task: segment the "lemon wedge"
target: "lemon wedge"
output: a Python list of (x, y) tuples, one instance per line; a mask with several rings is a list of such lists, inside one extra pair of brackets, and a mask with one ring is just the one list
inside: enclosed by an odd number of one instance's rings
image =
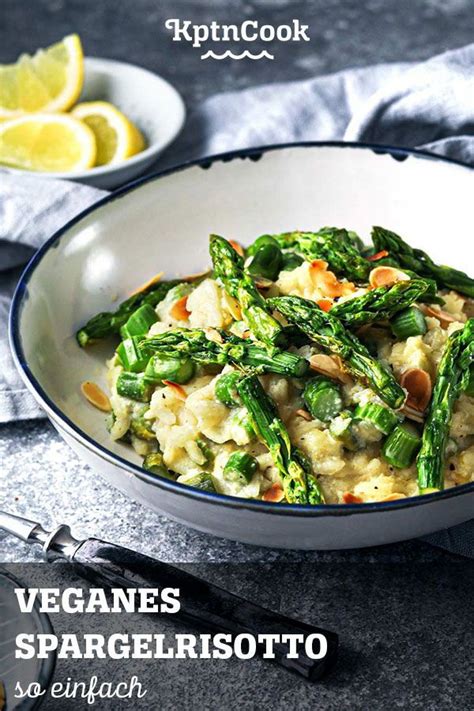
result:
[(71, 115), (83, 121), (93, 132), (96, 138), (97, 152), (96, 165), (116, 164), (127, 159), (143, 150), (145, 143), (143, 136), (137, 127), (118, 109), (113, 105), (104, 101), (93, 101), (78, 104), (72, 111)]
[(76, 102), (82, 90), (84, 75), (82, 46), (79, 36), (74, 34), (66, 37), (60, 42), (45, 49), (39, 49), (33, 57), (24, 53), (14, 65), (0, 65), (0, 120), (9, 119), (35, 112), (47, 112), (66, 111)]
[(59, 172), (81, 171), (93, 167), (96, 159), (96, 142), (93, 132), (82, 122), (67, 114), (41, 114), (37, 113), (8, 121), (0, 122), (0, 163), (11, 167), (36, 171)]

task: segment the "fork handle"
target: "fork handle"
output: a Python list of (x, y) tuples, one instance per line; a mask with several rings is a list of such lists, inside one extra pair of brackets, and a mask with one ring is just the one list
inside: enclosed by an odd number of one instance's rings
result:
[[(167, 587), (178, 588), (180, 592), (180, 609), (175, 615), (180, 621), (213, 633), (229, 633), (233, 636), (244, 633), (256, 636), (260, 634), (301, 634), (305, 642), (313, 634), (322, 635), (327, 641), (327, 652), (322, 659), (312, 659), (306, 652), (304, 644), (298, 645), (298, 655), (296, 659), (288, 658), (289, 648), (288, 642), (275, 643), (273, 647), (274, 661), (312, 681), (320, 678), (332, 668), (336, 662), (338, 647), (338, 635), (333, 632), (290, 618), (261, 607), (243, 598), (180, 569), (137, 552), (90, 537), (82, 542), (76, 549), (71, 559), (78, 573), (94, 582), (109, 587), (147, 587), (160, 588)], [(265, 649), (264, 644), (257, 643), (257, 651), (261, 656)]]

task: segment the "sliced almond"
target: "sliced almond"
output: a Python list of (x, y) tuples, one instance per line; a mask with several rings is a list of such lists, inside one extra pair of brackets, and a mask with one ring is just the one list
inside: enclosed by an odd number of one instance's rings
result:
[(244, 250), (242, 246), (237, 241), (233, 240), (228, 240), (229, 243), (238, 254), (242, 257), (244, 257)]
[(351, 378), (343, 368), (342, 360), (337, 356), (332, 356), (324, 354), (315, 354), (309, 359), (310, 367), (313, 370), (343, 383), (347, 383), (351, 382)]
[(421, 368), (411, 368), (403, 372), (400, 381), (401, 386), (407, 391), (408, 395), (405, 406), (417, 412), (422, 413), (425, 411), (431, 399), (432, 393), (432, 384), (430, 374)]
[(278, 485), (280, 484), (274, 483), (268, 490), (264, 492), (261, 499), (268, 502), (277, 503), (281, 502), (284, 498), (284, 493), (283, 489)]
[(109, 398), (97, 384), (91, 381), (84, 381), (81, 385), (81, 391), (84, 396), (93, 406), (102, 411), (107, 412), (111, 412), (111, 404)]
[(210, 327), (204, 329), (205, 334), (207, 339), (211, 341), (219, 344), (223, 343), (223, 338), (221, 334), (217, 329)]
[(313, 419), (310, 413), (304, 409), (300, 408), (302, 409), (296, 409), (295, 414), (301, 417), (307, 421), (311, 421)]
[(323, 260), (313, 260), (310, 265), (310, 271), (311, 279), (313, 283), (323, 296), (331, 299), (351, 293), (355, 290), (354, 284), (350, 282), (343, 282), (338, 280), (336, 276), (332, 271), (328, 271), (328, 264)]
[(368, 257), (367, 258), (368, 261), (375, 262), (385, 257), (389, 256), (389, 252), (386, 250), (382, 250)]
[(187, 397), (186, 391), (184, 389), (181, 385), (168, 380), (162, 380), (163, 384), (170, 388), (170, 389), (175, 395), (179, 399), (184, 401)]
[(321, 259), (315, 259), (310, 263), (310, 267), (311, 271), (326, 271), (328, 268), (328, 263), (325, 261)]
[(324, 299), (321, 299), (316, 302), (319, 307), (325, 312), (329, 312), (332, 307), (333, 303), (332, 299), (326, 298), (322, 298)]
[(358, 504), (363, 503), (363, 499), (360, 497), (350, 492), (345, 492), (342, 496), (343, 502), (346, 504)]
[(273, 286), (274, 282), (268, 279), (258, 276), (260, 277), (255, 278), (254, 283), (256, 287), (260, 290), (265, 291), (269, 289)]
[(410, 277), (405, 273), (397, 268), (386, 266), (379, 266), (372, 269), (369, 275), (369, 282), (372, 287), (375, 288), (383, 286), (389, 286), (401, 281), (409, 281)]
[(188, 297), (188, 295), (185, 295), (175, 302), (171, 308), (169, 313), (172, 318), (179, 321), (184, 321), (189, 319), (190, 313), (186, 308)]
[(225, 304), (227, 308), (234, 320), (238, 321), (242, 320), (242, 313), (241, 308), (239, 302), (235, 298), (230, 296), (226, 291), (223, 296)]
[(451, 323), (457, 322), (457, 319), (447, 312), (433, 307), (425, 305), (423, 308), (425, 315), (430, 316), (435, 318), (439, 321), (442, 328), (447, 329)]
[(400, 412), (408, 418), (420, 424), (424, 423), (425, 416), (424, 413), (409, 406), (406, 404), (400, 408)]
[(143, 292), (147, 290), (147, 289), (160, 281), (164, 273), (165, 272), (160, 272), (153, 277), (130, 293), (130, 297)]

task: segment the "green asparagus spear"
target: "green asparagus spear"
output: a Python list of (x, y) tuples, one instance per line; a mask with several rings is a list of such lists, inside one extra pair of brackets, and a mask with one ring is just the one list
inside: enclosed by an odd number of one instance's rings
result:
[(401, 281), (393, 285), (378, 287), (361, 296), (353, 298), (333, 306), (330, 314), (341, 320), (346, 327), (351, 328), (382, 320), (388, 320), (395, 314), (401, 311), (420, 299), (428, 288), (428, 284), (421, 279), (406, 281)]
[(437, 265), (424, 251), (410, 247), (402, 238), (395, 233), (378, 226), (374, 226), (372, 232), (372, 240), (377, 250), (387, 250), (391, 259), (395, 259), (402, 268), (410, 269), (423, 277), (430, 277), (435, 280), (439, 288), (451, 288), (474, 299), (474, 279), (470, 278), (466, 273), (444, 265)]
[(232, 364), (242, 367), (251, 368), (260, 373), (271, 372), (287, 376), (302, 377), (308, 372), (309, 364), (305, 359), (293, 353), (276, 349), (270, 354), (264, 348), (234, 336), (230, 336), (223, 331), (213, 330), (221, 339), (219, 343), (208, 338), (204, 330), (196, 329), (182, 329), (176, 328), (158, 335), (144, 339), (140, 343), (140, 347), (148, 353), (153, 352), (160, 352), (165, 353), (167, 357), (191, 357), (194, 362), (204, 365), (219, 365)]
[(250, 375), (241, 380), (237, 387), (238, 392), (252, 419), (252, 424), (260, 439), (268, 448), (272, 456), (273, 460), (281, 475), (286, 500), (290, 503), (299, 504), (309, 503), (316, 504), (323, 502), (323, 497), (317, 481), (303, 457), (292, 445), (287, 431), (277, 412), (275, 405), (264, 389), (255, 375)]
[(444, 470), (446, 454), (446, 447), (448, 440), (454, 405), (469, 379), (470, 368), (474, 359), (474, 319), (470, 319), (462, 330), (456, 331), (449, 336), (439, 367), (430, 405), (422, 437), (422, 445), (417, 459), (418, 483), (420, 494), (430, 493), (444, 489)]
[(322, 259), (328, 262), (330, 269), (336, 273), (358, 282), (366, 282), (373, 265), (361, 255), (353, 239), (346, 229), (326, 227), (316, 232), (292, 232), (274, 236), (275, 240), (279, 243), (282, 248), (293, 248), (304, 256), (306, 260), (311, 261), (317, 259)]
[(242, 310), (243, 318), (256, 338), (270, 346), (281, 345), (284, 341), (284, 336), (282, 332), (282, 327), (276, 319), (271, 315), (270, 310), (265, 300), (258, 291), (251, 277), (244, 269), (244, 260), (226, 240), (217, 235), (210, 235), (210, 251), (216, 276), (222, 284), (229, 295), (237, 299)]
[(396, 381), (391, 373), (369, 354), (368, 350), (356, 337), (346, 330), (342, 323), (330, 313), (326, 313), (314, 302), (295, 296), (284, 296), (270, 299), (271, 305), (308, 335), (314, 341), (332, 353), (341, 357), (348, 371), (358, 380), (366, 381), (385, 403), (394, 408), (398, 408), (403, 404), (405, 397), (404, 391)]
[(164, 299), (166, 295), (172, 288), (181, 283), (179, 279), (170, 281), (154, 283), (146, 289), (140, 292), (135, 294), (120, 304), (119, 308), (114, 312), (103, 312), (98, 314), (89, 320), (76, 334), (76, 338), (80, 346), (84, 347), (95, 341), (108, 337), (114, 334), (118, 334), (129, 318), (140, 306), (147, 304), (154, 307)]

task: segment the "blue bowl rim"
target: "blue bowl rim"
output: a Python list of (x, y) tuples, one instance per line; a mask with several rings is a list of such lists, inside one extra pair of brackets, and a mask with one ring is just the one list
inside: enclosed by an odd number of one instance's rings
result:
[(49, 397), (30, 370), (23, 350), (20, 329), (21, 308), (28, 284), (37, 266), (49, 250), (55, 247), (61, 238), (74, 226), (94, 211), (130, 193), (144, 185), (192, 167), (210, 168), (216, 162), (229, 162), (235, 159), (245, 159), (258, 160), (266, 153), (285, 149), (332, 148), (367, 150), (379, 155), (389, 155), (400, 162), (411, 157), (456, 165), (471, 170), (472, 166), (462, 161), (437, 155), (425, 150), (371, 143), (336, 141), (306, 141), (266, 145), (230, 151), (183, 162), (141, 178), (134, 180), (105, 196), (78, 214), (53, 234), (33, 256), (23, 271), (14, 293), (9, 318), (9, 332), (10, 344), (16, 366), (27, 386), (45, 410), (56, 423), (77, 441), (102, 459), (119, 466), (149, 484), (176, 494), (208, 503), (269, 514), (308, 516), (343, 516), (387, 510), (402, 509), (451, 498), (474, 491), (474, 482), (461, 485), (430, 494), (416, 496), (394, 501), (351, 504), (298, 505), (285, 503), (274, 503), (203, 491), (177, 482), (153, 476), (137, 465), (112, 452), (84, 432), (63, 413)]

